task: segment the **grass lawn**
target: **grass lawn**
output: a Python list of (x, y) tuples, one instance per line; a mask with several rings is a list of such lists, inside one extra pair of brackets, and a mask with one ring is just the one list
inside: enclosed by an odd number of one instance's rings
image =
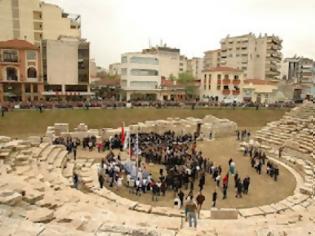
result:
[(152, 108), (135, 108), (133, 109), (118, 109), (114, 110), (96, 109), (87, 110), (79, 109), (62, 109), (46, 110), (42, 113), (32, 110), (25, 110), (9, 112), (5, 114), (5, 117), (0, 117), (0, 135), (5, 135), (15, 137), (23, 137), (31, 135), (41, 135), (45, 133), (47, 126), (52, 125), (56, 122), (60, 122), (69, 123), (71, 128), (75, 127), (80, 123), (86, 123), (91, 128), (97, 128), (118, 127), (125, 121), (126, 125), (140, 121), (162, 119), (169, 117), (182, 117), (180, 118), (191, 117), (202, 118), (206, 115), (211, 114), (220, 118), (226, 118), (236, 122), (241, 127), (248, 127), (254, 130), (265, 125), (269, 121), (277, 120), (288, 110), (284, 109), (261, 109), (257, 111), (254, 109), (240, 109), (233, 110), (230, 108), (208, 108), (192, 110), (191, 109), (175, 108), (160, 109)]

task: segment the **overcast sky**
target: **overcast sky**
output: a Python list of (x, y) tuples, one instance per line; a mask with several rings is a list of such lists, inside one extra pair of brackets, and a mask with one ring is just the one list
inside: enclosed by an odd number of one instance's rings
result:
[(169, 46), (180, 48), (182, 53), (189, 57), (202, 57), (204, 51), (219, 48), (219, 41), (229, 34), (233, 36), (252, 32), (256, 34), (263, 33), (274, 34), (283, 39), (283, 51), (285, 58), (296, 54), (315, 59), (315, 0), (44, 0), (48, 2), (58, 4), (67, 12), (80, 14), (82, 18), (82, 37), (87, 38), (91, 43), (91, 57), (95, 58), (98, 65), (106, 67), (111, 63), (119, 62), (121, 53), (132, 51), (138, 51), (149, 46), (149, 40), (152, 45), (159, 44), (161, 40)]

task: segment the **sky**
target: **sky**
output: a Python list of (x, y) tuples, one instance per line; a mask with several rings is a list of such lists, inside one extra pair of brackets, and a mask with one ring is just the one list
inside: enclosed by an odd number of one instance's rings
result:
[(82, 28), (82, 37), (91, 42), (91, 57), (96, 59), (97, 65), (107, 68), (110, 63), (120, 62), (120, 55), (125, 52), (140, 51), (148, 47), (150, 42), (152, 46), (159, 45), (161, 41), (171, 47), (180, 48), (181, 53), (189, 57), (202, 57), (204, 51), (220, 48), (220, 40), (228, 35), (234, 36), (248, 33), (278, 35), (283, 41), (283, 51), (284, 57), (298, 55), (315, 59), (315, 0), (45, 0), (45, 2), (57, 4), (67, 12), (81, 14)]

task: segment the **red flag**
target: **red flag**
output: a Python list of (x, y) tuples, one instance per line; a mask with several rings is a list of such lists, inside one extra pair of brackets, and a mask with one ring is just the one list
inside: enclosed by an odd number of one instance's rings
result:
[(121, 142), (123, 146), (125, 139), (125, 137), (124, 124), (122, 125), (121, 136)]

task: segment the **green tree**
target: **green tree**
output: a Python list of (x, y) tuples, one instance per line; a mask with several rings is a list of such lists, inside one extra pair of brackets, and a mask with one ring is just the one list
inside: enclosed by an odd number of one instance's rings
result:
[(196, 98), (197, 94), (197, 88), (195, 84), (195, 79), (191, 73), (187, 72), (184, 72), (179, 74), (177, 82), (185, 88), (185, 93), (188, 98)]

